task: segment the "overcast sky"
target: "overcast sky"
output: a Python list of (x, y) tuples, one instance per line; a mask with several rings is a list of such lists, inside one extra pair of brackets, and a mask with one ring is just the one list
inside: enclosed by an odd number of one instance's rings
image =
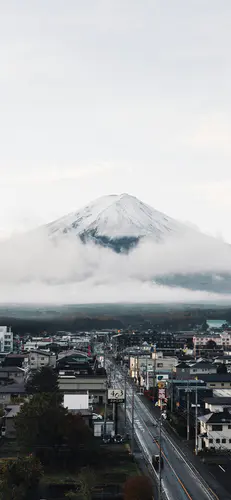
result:
[(231, 32), (230, 27), (231, 5), (230, 0), (86, 0), (0, 0), (0, 197), (0, 235), (30, 228), (63, 215), (104, 194), (128, 192), (173, 217), (190, 221), (209, 233), (221, 235), (231, 243), (230, 211), (231, 207)]

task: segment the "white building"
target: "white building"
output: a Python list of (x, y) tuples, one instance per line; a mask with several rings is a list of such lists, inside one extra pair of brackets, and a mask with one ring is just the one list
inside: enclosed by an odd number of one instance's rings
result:
[(28, 352), (29, 368), (32, 370), (36, 370), (40, 369), (44, 367), (56, 367), (56, 355), (49, 352), (39, 351), (41, 350), (36, 350), (32, 351), (32, 350)]
[(200, 424), (200, 434), (198, 437), (198, 450), (209, 449), (215, 449), (221, 451), (225, 449), (227, 450), (231, 450), (231, 414), (226, 410), (222, 412), (209, 413), (199, 418)]
[(11, 330), (11, 328), (9, 328), (6, 326), (0, 326), (0, 352), (12, 352), (13, 350), (13, 333)]

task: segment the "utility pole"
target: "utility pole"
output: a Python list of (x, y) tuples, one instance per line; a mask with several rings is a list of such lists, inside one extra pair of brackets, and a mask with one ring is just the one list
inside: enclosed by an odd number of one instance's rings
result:
[(125, 435), (127, 431), (127, 417), (126, 413), (127, 409), (127, 403), (126, 399), (127, 395), (127, 373), (125, 370), (124, 387), (124, 425)]
[(132, 414), (131, 431), (131, 448), (132, 456), (134, 453), (134, 413), (135, 395), (135, 390), (134, 383), (132, 383)]
[(198, 453), (198, 398), (197, 377), (196, 379), (196, 383), (195, 400), (195, 455), (199, 454)]
[(158, 492), (158, 500), (161, 500), (162, 498), (162, 488), (161, 484), (162, 478), (162, 463), (161, 465), (162, 457), (162, 400), (160, 400), (160, 410), (159, 429), (159, 473)]
[(174, 398), (173, 383), (173, 372), (171, 369), (171, 397), (170, 401), (171, 405), (171, 413), (173, 413), (174, 403)]
[(107, 413), (108, 397), (108, 384), (106, 380), (106, 389), (105, 400), (104, 417), (104, 438), (106, 435), (106, 429)]
[(188, 382), (187, 395), (187, 441), (189, 441), (190, 437), (190, 418), (189, 407), (190, 409), (189, 400), (189, 384)]
[(154, 394), (156, 382), (156, 353), (157, 355), (156, 350), (156, 345), (154, 345), (154, 353), (155, 357), (154, 358), (153, 373), (153, 404), (154, 402)]

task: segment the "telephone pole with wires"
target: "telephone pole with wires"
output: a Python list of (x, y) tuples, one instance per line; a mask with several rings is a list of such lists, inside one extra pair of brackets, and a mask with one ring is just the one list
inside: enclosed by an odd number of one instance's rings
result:
[[(197, 381), (196, 383), (195, 400), (195, 455), (199, 454), (198, 453), (198, 392)], [(198, 380), (196, 376), (196, 381)]]
[(160, 400), (160, 410), (159, 429), (159, 472), (158, 491), (158, 500), (162, 500), (162, 459), (162, 400)]

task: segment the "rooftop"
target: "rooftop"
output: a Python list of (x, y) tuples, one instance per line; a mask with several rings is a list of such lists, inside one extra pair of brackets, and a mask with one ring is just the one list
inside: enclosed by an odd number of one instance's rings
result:
[(205, 403), (211, 404), (214, 405), (230, 405), (231, 407), (231, 397), (209, 397), (211, 398), (206, 398), (204, 399)]
[(4, 372), (14, 373), (19, 372), (23, 373), (25, 371), (21, 368), (16, 366), (7, 366), (3, 367), (0, 367), (0, 374)]
[(224, 423), (230, 423), (231, 421), (231, 414), (230, 414), (226, 411), (227, 412), (223, 411), (225, 412), (216, 413), (212, 413), (210, 414), (210, 418), (206, 421), (209, 423), (219, 423), (217, 424)]
[(25, 394), (25, 388), (24, 384), (8, 384), (10, 385), (2, 386), (0, 384), (0, 394)]
[(200, 374), (201, 381), (202, 380), (206, 382), (230, 382), (231, 384), (231, 373), (221, 374), (215, 373), (217, 374), (208, 374), (204, 375)]
[(6, 410), (9, 410), (7, 414), (6, 413), (5, 418), (13, 418), (19, 413), (20, 409), (20, 405), (10, 405), (12, 406), (8, 406), (7, 405)]

